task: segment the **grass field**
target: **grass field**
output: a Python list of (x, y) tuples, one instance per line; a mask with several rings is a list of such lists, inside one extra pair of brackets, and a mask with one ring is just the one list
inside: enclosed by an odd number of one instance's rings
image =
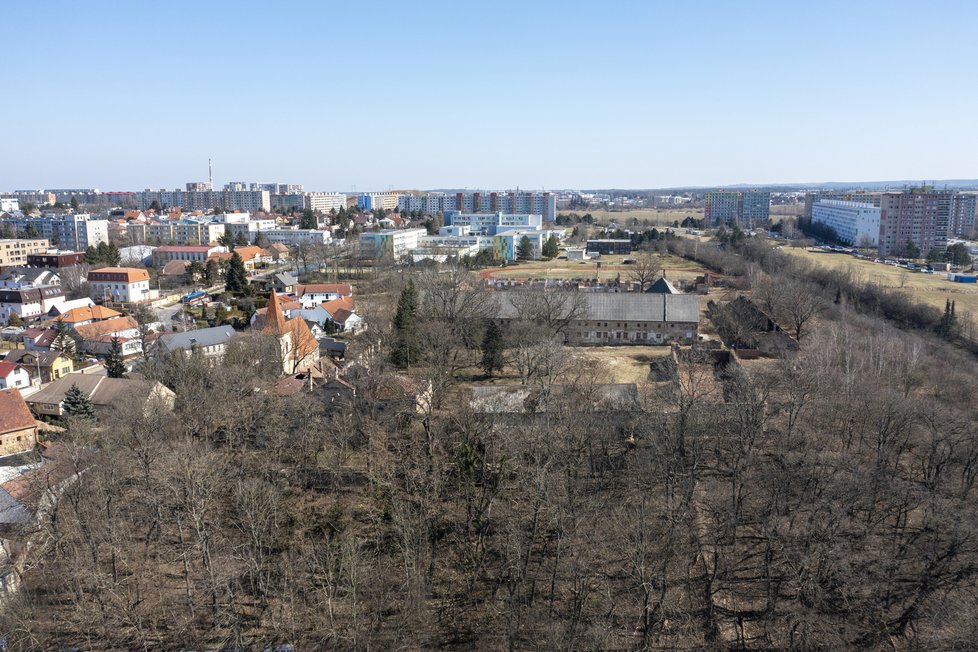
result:
[(629, 256), (602, 256), (600, 260), (589, 260), (585, 261), (571, 260), (532, 261), (509, 266), (505, 268), (493, 268), (480, 272), (484, 278), (502, 278), (524, 280), (542, 278), (565, 279), (579, 278), (584, 279), (597, 278), (610, 281), (620, 274), (623, 281), (629, 280), (629, 272), (635, 269), (635, 265), (627, 265), (622, 262), (627, 258), (636, 259), (640, 256), (650, 255), (655, 258), (657, 267), (666, 270), (666, 276), (671, 280), (686, 279), (690, 280), (703, 273), (703, 268), (695, 263), (675, 256), (654, 254), (636, 253)]
[(575, 348), (574, 352), (585, 359), (600, 364), (608, 373), (608, 383), (635, 383), (641, 385), (647, 383), (650, 369), (649, 364), (653, 359), (670, 355), (671, 350), (670, 346), (617, 346), (613, 347), (583, 347)]
[(670, 208), (668, 209), (641, 209), (617, 211), (610, 211), (598, 209), (560, 209), (556, 213), (575, 213), (579, 215), (590, 213), (595, 220), (595, 223), (606, 224), (613, 222), (624, 227), (630, 226), (631, 219), (638, 220), (638, 225), (645, 225), (646, 220), (649, 226), (667, 226), (678, 220), (680, 222), (688, 216), (700, 220), (703, 216), (703, 208), (676, 209)]
[(925, 274), (879, 263), (857, 259), (845, 254), (831, 253), (814, 250), (784, 247), (784, 252), (832, 268), (852, 269), (858, 278), (876, 283), (888, 288), (901, 288), (915, 299), (943, 309), (948, 298), (956, 302), (957, 313), (967, 312), (973, 317), (978, 317), (978, 285), (955, 283), (947, 280), (944, 273)]

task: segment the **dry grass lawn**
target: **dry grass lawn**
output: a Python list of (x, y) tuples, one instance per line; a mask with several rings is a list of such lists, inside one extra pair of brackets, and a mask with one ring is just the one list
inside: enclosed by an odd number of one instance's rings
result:
[(889, 288), (901, 288), (914, 298), (943, 310), (947, 299), (955, 301), (958, 315), (966, 313), (972, 316), (978, 316), (978, 284), (969, 284), (955, 283), (947, 280), (946, 273), (925, 274), (879, 263), (854, 258), (846, 254), (830, 253), (814, 250), (784, 247), (784, 252), (830, 268), (851, 269), (857, 278), (876, 283)]
[(571, 260), (531, 261), (502, 268), (492, 268), (480, 272), (484, 278), (501, 278), (522, 280), (543, 278), (564, 279), (580, 278), (585, 279), (598, 278), (604, 280), (613, 280), (620, 274), (623, 282), (629, 280), (629, 272), (635, 269), (635, 264), (627, 265), (622, 261), (627, 258), (636, 259), (641, 256), (650, 255), (654, 257), (659, 268), (666, 270), (666, 276), (671, 280), (691, 280), (704, 272), (703, 268), (694, 262), (670, 255), (648, 254), (640, 251), (628, 256), (602, 256), (600, 260), (589, 260), (585, 261)]

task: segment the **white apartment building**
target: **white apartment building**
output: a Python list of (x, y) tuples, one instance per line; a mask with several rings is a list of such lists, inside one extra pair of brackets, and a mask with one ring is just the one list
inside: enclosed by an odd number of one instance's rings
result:
[(444, 216), (445, 224), (449, 226), (468, 226), (470, 234), (491, 235), (507, 230), (514, 229), (538, 230), (542, 228), (543, 216), (539, 214), (514, 214), (498, 212), (494, 213), (461, 213), (457, 211), (447, 211)]
[(311, 192), (309, 193), (284, 193), (271, 195), (271, 205), (273, 210), (287, 210), (291, 209), (300, 210), (309, 209), (326, 213), (346, 207), (346, 195), (339, 193)]
[(275, 219), (255, 219), (251, 220), (229, 222), (225, 223), (225, 230), (228, 235), (236, 240), (240, 234), (250, 243), (254, 242), (258, 232), (265, 232), (277, 229), (277, 225)]
[(271, 243), (280, 243), (288, 245), (293, 245), (302, 243), (326, 245), (330, 243), (332, 239), (331, 233), (327, 231), (312, 229), (284, 228), (278, 228), (276, 229), (262, 230), (261, 233)]
[(119, 267), (107, 267), (89, 272), (88, 279), (91, 296), (96, 299), (103, 299), (122, 302), (139, 302), (153, 299), (149, 284), (149, 275), (147, 269)]
[(0, 197), (0, 212), (10, 212), (19, 210), (19, 200), (16, 198), (4, 198)]
[(871, 204), (839, 200), (822, 200), (812, 204), (812, 223), (822, 224), (833, 229), (841, 241), (854, 246), (877, 246), (879, 242), (881, 209)]
[(360, 251), (363, 256), (371, 258), (399, 258), (419, 246), (420, 239), (426, 235), (426, 230), (422, 228), (404, 230), (390, 229), (378, 231), (365, 232), (360, 235)]

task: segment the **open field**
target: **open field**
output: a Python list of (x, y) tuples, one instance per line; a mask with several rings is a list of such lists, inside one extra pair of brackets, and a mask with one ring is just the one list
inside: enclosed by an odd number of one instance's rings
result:
[(610, 376), (607, 382), (614, 383), (634, 383), (642, 385), (647, 383), (650, 369), (649, 364), (656, 358), (670, 355), (671, 350), (670, 346), (607, 346), (605, 347), (578, 347), (573, 349), (576, 354), (589, 361), (596, 362), (603, 366)]
[(481, 272), (482, 278), (502, 278), (522, 280), (550, 278), (554, 279), (597, 278), (610, 281), (620, 274), (622, 281), (629, 281), (629, 272), (635, 268), (634, 264), (627, 265), (623, 263), (625, 258), (637, 259), (641, 256), (650, 255), (656, 259), (658, 268), (666, 270), (666, 276), (671, 280), (691, 280), (704, 272), (703, 268), (694, 262), (670, 255), (648, 254), (640, 251), (630, 255), (602, 256), (600, 260), (590, 260), (584, 261), (572, 260), (530, 261), (501, 268), (488, 269)]
[(784, 247), (783, 252), (832, 268), (852, 269), (857, 276), (890, 288), (901, 288), (915, 299), (943, 309), (948, 298), (956, 303), (956, 310), (960, 316), (964, 311), (973, 317), (978, 316), (978, 285), (955, 283), (947, 280), (945, 273), (926, 274), (879, 263), (857, 259), (845, 254), (825, 252), (806, 249)]
[(672, 225), (674, 221), (681, 221), (689, 216), (700, 220), (703, 216), (703, 208), (668, 208), (666, 209), (641, 209), (617, 211), (611, 211), (599, 209), (558, 209), (557, 214), (566, 214), (575, 213), (579, 215), (590, 213), (597, 224), (607, 224), (613, 222), (623, 227), (629, 227), (633, 219), (638, 220), (638, 224), (644, 226), (646, 222), (648, 227)]

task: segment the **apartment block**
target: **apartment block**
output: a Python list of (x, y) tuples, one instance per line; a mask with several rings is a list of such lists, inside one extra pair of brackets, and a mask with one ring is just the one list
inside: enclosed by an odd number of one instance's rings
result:
[(398, 204), (399, 194), (387, 192), (389, 193), (362, 193), (358, 196), (357, 205), (364, 210), (376, 210), (380, 209), (389, 210), (393, 210), (398, 208)]
[(28, 257), (35, 254), (41, 254), (46, 252), (50, 246), (48, 239), (0, 239), (0, 268), (4, 268), (10, 266), (23, 266), (28, 264)]
[(837, 200), (821, 200), (812, 205), (812, 222), (833, 228), (840, 240), (850, 245), (864, 247), (877, 246), (879, 242), (881, 209), (871, 204)]
[(735, 192), (729, 191), (714, 191), (705, 193), (705, 220), (707, 224), (717, 225), (724, 224), (738, 224), (744, 226), (748, 226), (756, 222), (766, 221), (769, 217), (770, 209), (770, 192), (752, 191)]
[(907, 253), (909, 242), (919, 250), (921, 256), (926, 256), (933, 248), (943, 252), (947, 245), (947, 240), (952, 224), (952, 209), (955, 199), (955, 193), (948, 191), (937, 191), (924, 187), (901, 192), (885, 192), (881, 194), (880, 213), (880, 237), (879, 250), (882, 255), (902, 255)]
[(952, 203), (951, 228), (951, 234), (959, 238), (965, 238), (972, 239), (975, 235), (975, 229), (976, 211), (978, 211), (978, 194), (970, 193), (959, 193), (955, 195)]
[(428, 193), (400, 196), (398, 205), (401, 210), (421, 211), (425, 213), (434, 214), (440, 212), (457, 211), (461, 213), (487, 213), (534, 214), (542, 215), (545, 222), (553, 222), (556, 216), (556, 194), (548, 191), (540, 192), (518, 191), (514, 192), (484, 191), (468, 191), (453, 194), (437, 193)]
[(359, 240), (361, 255), (368, 258), (398, 258), (419, 246), (421, 238), (427, 234), (424, 228), (399, 230), (391, 229), (361, 233)]
[(94, 246), (102, 242), (108, 243), (108, 221), (103, 219), (93, 219), (87, 214), (48, 214), (38, 217), (22, 217), (6, 221), (20, 231), (24, 231), (31, 227), (42, 238), (62, 248), (83, 251), (90, 245)]
[(462, 213), (454, 210), (444, 213), (445, 226), (468, 227), (468, 233), (478, 235), (492, 235), (510, 229), (516, 229), (541, 230), (543, 223), (543, 216), (539, 214), (515, 214), (499, 212), (491, 213)]

